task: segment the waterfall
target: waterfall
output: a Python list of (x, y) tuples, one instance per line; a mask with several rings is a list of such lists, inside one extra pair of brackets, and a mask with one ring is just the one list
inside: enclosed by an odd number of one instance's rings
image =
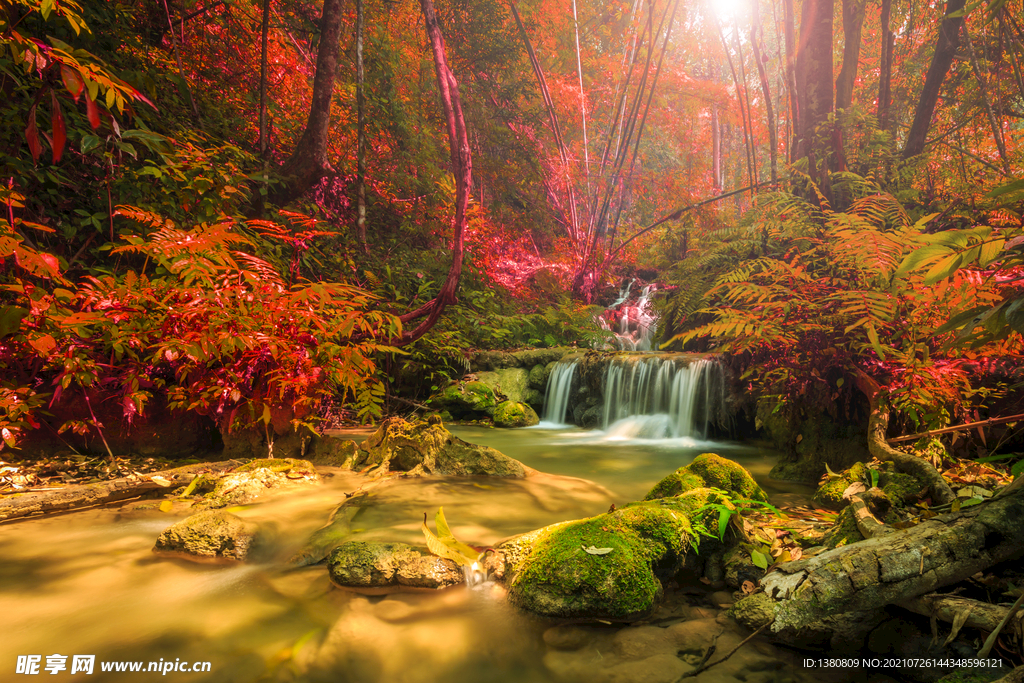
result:
[(604, 429), (611, 438), (706, 438), (710, 424), (718, 417), (724, 406), (724, 383), (720, 365), (712, 360), (651, 356), (628, 356), (614, 359), (608, 364), (604, 390)]
[(558, 425), (566, 425), (566, 415), (569, 403), (570, 393), (575, 372), (578, 362), (574, 360), (570, 362), (558, 362), (553, 369), (547, 383), (544, 405), (544, 421)]

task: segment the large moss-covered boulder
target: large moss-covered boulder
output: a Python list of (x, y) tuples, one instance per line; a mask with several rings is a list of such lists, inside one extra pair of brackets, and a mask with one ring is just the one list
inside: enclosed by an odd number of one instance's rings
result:
[(530, 370), (528, 378), (528, 383), (531, 388), (541, 392), (545, 391), (549, 377), (556, 362), (552, 362), (546, 365), (542, 364), (534, 365)]
[(496, 408), (493, 417), (494, 425), (498, 427), (507, 428), (515, 428), (533, 426), (539, 424), (539, 417), (532, 407), (525, 403), (513, 401), (506, 401), (499, 404)]
[(411, 423), (399, 418), (391, 418), (382, 423), (378, 430), (361, 444), (358, 457), (353, 464), (357, 467), (374, 466), (379, 474), (391, 471), (403, 471), (416, 474), (467, 475), (484, 475), (502, 477), (526, 477), (527, 470), (521, 463), (490, 447), (468, 443), (451, 434), (435, 415), (427, 421)]
[(355, 541), (341, 544), (330, 554), (327, 564), (331, 581), (342, 587), (366, 589), (377, 589), (399, 586), (438, 589), (458, 584), (464, 581), (463, 571), (455, 562), (431, 555), (423, 549), (401, 543), (383, 543)]
[(711, 453), (706, 453), (698, 456), (688, 465), (680, 468), (657, 484), (646, 496), (645, 501), (676, 496), (683, 492), (693, 489), (708, 487), (729, 491), (744, 499), (764, 502), (768, 500), (766, 494), (743, 467), (732, 461)]
[(154, 552), (202, 561), (238, 561), (247, 559), (263, 540), (259, 526), (222, 510), (206, 510), (193, 515), (175, 524), (163, 532), (156, 541)]
[(493, 415), (494, 410), (500, 401), (492, 388), (483, 382), (478, 381), (460, 382), (451, 384), (427, 401), (434, 410), (448, 412), (454, 419), (463, 420), (479, 419)]
[(693, 531), (691, 521), (695, 515), (706, 516), (711, 510), (698, 511), (708, 503), (728, 504), (719, 494), (704, 488), (681, 497), (635, 503), (593, 518), (553, 525), (507, 541), (499, 549), (504, 558), (503, 570), (511, 601), (520, 608), (547, 617), (573, 619), (603, 619), (617, 621), (632, 621), (649, 614), (657, 605), (662, 593), (662, 582), (674, 576), (686, 562), (688, 553), (702, 540)]

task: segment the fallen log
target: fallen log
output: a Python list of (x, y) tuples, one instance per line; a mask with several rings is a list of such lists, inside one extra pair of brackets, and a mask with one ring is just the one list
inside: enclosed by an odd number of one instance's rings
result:
[(164, 471), (81, 485), (73, 485), (40, 492), (6, 494), (0, 498), (0, 523), (23, 519), (38, 514), (69, 511), (129, 499), (158, 490), (169, 490), (187, 484), (200, 473), (227, 470), (236, 466), (243, 461), (232, 460), (223, 462), (195, 464)]
[[(929, 594), (900, 601), (895, 604), (923, 616), (934, 617), (944, 622), (952, 624), (961, 621), (962, 626), (989, 632), (994, 631), (1007, 615), (1009, 611), (1008, 607), (984, 602), (951, 594)], [(1016, 624), (1015, 628), (1024, 628), (1024, 613), (1019, 613), (1010, 620)]]
[[(1014, 491), (955, 513), (940, 515), (909, 529), (898, 530), (860, 542), (830, 550), (806, 559), (780, 564), (776, 570), (763, 578), (761, 584), (770, 603), (761, 611), (759, 621), (771, 623), (770, 632), (782, 641), (799, 642), (799, 634), (820, 621), (850, 612), (869, 610), (911, 599), (963, 580), (998, 563), (1021, 557), (1024, 553), (1024, 488), (1019, 487)], [(755, 629), (760, 623), (744, 624)]]

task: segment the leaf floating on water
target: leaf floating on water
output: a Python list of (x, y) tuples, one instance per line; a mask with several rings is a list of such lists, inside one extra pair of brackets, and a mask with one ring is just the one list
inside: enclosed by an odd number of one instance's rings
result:
[(598, 548), (592, 545), (588, 547), (582, 545), (581, 548), (589, 554), (594, 555), (605, 555), (611, 553), (613, 550), (613, 548)]
[(477, 560), (479, 553), (471, 547), (456, 540), (452, 534), (443, 514), (443, 508), (439, 508), (435, 520), (438, 531), (438, 536), (431, 532), (426, 522), (426, 513), (422, 525), (422, 530), (425, 537), (428, 549), (431, 553), (445, 559), (449, 559), (462, 566), (470, 566)]
[(166, 500), (160, 503), (159, 508), (161, 512), (168, 513), (172, 510), (173, 506), (173, 502)]

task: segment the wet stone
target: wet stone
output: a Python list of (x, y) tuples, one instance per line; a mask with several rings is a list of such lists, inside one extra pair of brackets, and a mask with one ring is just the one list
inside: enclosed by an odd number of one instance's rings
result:
[(559, 625), (548, 629), (544, 632), (543, 637), (544, 642), (550, 647), (559, 650), (575, 650), (579, 649), (588, 643), (591, 639), (591, 635), (590, 631), (575, 625)]
[(626, 627), (617, 633), (613, 640), (613, 646), (617, 654), (625, 659), (632, 660), (646, 659), (655, 655), (666, 654), (675, 655), (677, 648), (673, 637), (666, 629), (654, 626)]

